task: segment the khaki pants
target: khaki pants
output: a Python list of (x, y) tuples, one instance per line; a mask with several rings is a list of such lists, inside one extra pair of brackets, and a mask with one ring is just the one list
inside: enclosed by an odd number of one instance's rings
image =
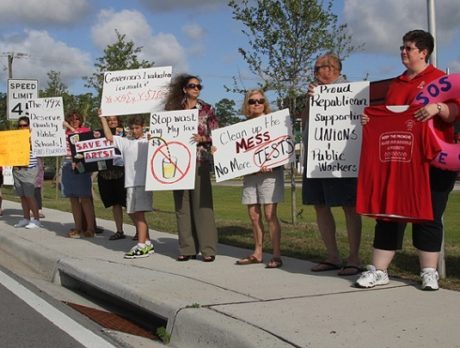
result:
[(209, 171), (209, 165), (206, 161), (205, 163), (197, 163), (194, 190), (179, 190), (173, 191), (179, 239), (179, 249), (180, 255), (197, 255), (200, 251), (203, 257), (216, 255), (217, 235), (217, 231), (215, 223), (213, 209), (212, 190)]

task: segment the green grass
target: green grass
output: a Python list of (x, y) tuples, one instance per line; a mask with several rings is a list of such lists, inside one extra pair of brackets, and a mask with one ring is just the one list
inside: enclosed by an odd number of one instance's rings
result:
[[(283, 255), (315, 261), (324, 258), (325, 250), (315, 223), (315, 215), (313, 207), (301, 205), (301, 189), (296, 189), (298, 222), (296, 226), (291, 225), (290, 189), (286, 188), (285, 202), (279, 205), (278, 213), (282, 226), (282, 251)], [(220, 243), (252, 249), (253, 245), (252, 233), (246, 207), (241, 204), (241, 187), (219, 186), (215, 185), (213, 189), (215, 216), (218, 228)], [(441, 281), (441, 286), (460, 291), (460, 235), (459, 231), (460, 221), (460, 192), (452, 192), (444, 217), (446, 241), (446, 259), (447, 279)], [(176, 233), (176, 225), (172, 193), (168, 191), (154, 192), (154, 203), (155, 211), (147, 216), (150, 228), (170, 233)], [(417, 280), (419, 271), (418, 260), (415, 249), (411, 246), (411, 229), (408, 225), (403, 251), (397, 253), (389, 271), (391, 275), (407, 279)], [(45, 207), (66, 211), (70, 211), (70, 205), (67, 199), (61, 197), (56, 192), (53, 182), (47, 181), (43, 191), (43, 201)], [(364, 217), (362, 240), (361, 255), (364, 264), (369, 263), (371, 256), (374, 225), (374, 220)], [(346, 257), (347, 241), (345, 230), (344, 215), (341, 208), (334, 208), (333, 212), (336, 219), (338, 244), (342, 257)], [(112, 220), (111, 209), (104, 209), (98, 193), (97, 185), (95, 185), (95, 204), (97, 217)], [(19, 201), (11, 187), (3, 187), (4, 198)], [(265, 238), (265, 250), (270, 251), (269, 238)], [(130, 221), (126, 215), (124, 221)]]

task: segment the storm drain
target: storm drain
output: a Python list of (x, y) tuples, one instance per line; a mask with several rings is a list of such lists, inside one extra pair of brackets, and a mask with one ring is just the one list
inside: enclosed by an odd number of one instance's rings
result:
[(98, 305), (102, 309), (98, 309), (69, 302), (64, 302), (68, 305), (103, 327), (108, 329), (122, 332), (138, 336), (157, 340), (161, 339), (155, 334), (159, 328), (165, 330), (167, 324), (167, 320), (142, 307), (126, 301), (119, 297), (108, 293), (85, 282), (77, 279), (63, 272), (60, 272), (61, 285), (86, 298)]
[(117, 314), (73, 303), (68, 302), (64, 302), (64, 303), (87, 317), (98, 324), (103, 327), (111, 330), (123, 332), (129, 334), (143, 337), (151, 339), (159, 340), (159, 338), (149, 331), (141, 327), (121, 316)]

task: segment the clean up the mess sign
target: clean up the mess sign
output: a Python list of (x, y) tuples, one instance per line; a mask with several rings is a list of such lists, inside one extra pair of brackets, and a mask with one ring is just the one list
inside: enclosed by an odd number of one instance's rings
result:
[(216, 149), (214, 156), (214, 166), (216, 182), (222, 181), (249, 174), (259, 172), (263, 166), (273, 168), (286, 164), (295, 160), (295, 145), (292, 133), (292, 123), (288, 108), (279, 111), (242, 122), (226, 127), (214, 130), (212, 132), (213, 145)]

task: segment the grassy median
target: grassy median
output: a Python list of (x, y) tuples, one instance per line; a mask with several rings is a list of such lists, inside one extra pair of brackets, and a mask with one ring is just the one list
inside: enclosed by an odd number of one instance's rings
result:
[[(314, 210), (311, 206), (302, 206), (301, 201), (301, 189), (297, 188), (297, 210), (298, 222), (296, 226), (291, 225), (290, 198), (290, 189), (286, 187), (285, 202), (279, 205), (279, 215), (282, 225), (282, 251), (283, 255), (314, 261), (318, 261), (324, 258), (324, 247), (316, 226)], [(226, 244), (252, 249), (252, 232), (246, 209), (241, 203), (241, 186), (226, 186), (214, 185), (213, 190), (215, 213), (218, 229), (220, 242)], [(460, 291), (460, 192), (452, 192), (444, 218), (446, 239), (445, 243), (447, 279), (441, 281), (441, 286)], [(147, 215), (150, 228), (170, 233), (176, 233), (176, 224), (173, 205), (172, 193), (168, 191), (154, 192), (154, 212)], [(418, 280), (418, 259), (415, 251), (411, 244), (411, 229), (408, 225), (405, 240), (404, 250), (398, 253), (389, 271), (390, 275), (407, 279)], [(43, 192), (43, 202), (46, 215), (46, 207), (70, 212), (70, 205), (68, 200), (61, 197), (52, 181), (46, 181)], [(371, 255), (374, 220), (364, 217), (361, 253), (363, 264), (369, 263)], [(337, 237), (342, 256), (346, 258), (347, 243), (343, 213), (341, 208), (334, 208), (334, 214), (337, 224)], [(97, 218), (112, 219), (111, 209), (104, 209), (98, 193), (97, 185), (95, 185), (95, 204)], [(11, 187), (3, 187), (2, 191), (5, 199), (18, 200)], [(268, 235), (266, 241), (266, 251), (271, 251)], [(125, 222), (131, 222), (126, 215)]]

